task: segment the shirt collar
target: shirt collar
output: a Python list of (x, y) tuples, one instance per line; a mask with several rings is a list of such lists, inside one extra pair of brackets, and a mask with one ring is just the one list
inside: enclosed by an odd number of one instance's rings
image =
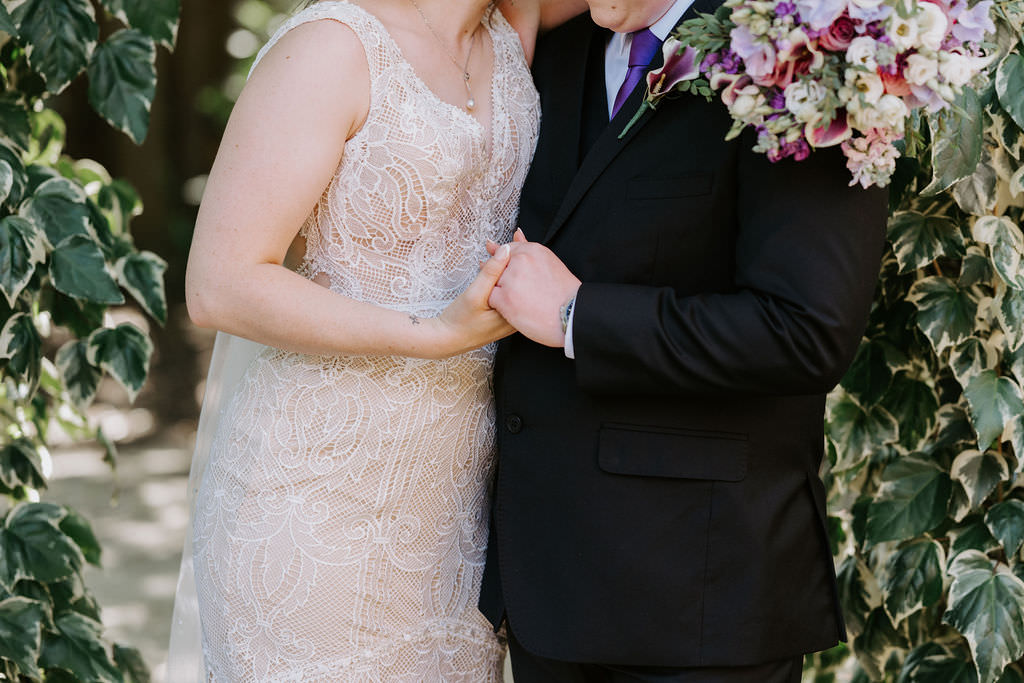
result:
[[(694, 0), (677, 0), (661, 18), (648, 28), (660, 41), (665, 41), (688, 8), (693, 4)], [(609, 49), (618, 52), (625, 59), (628, 55), (632, 37), (627, 33), (613, 33), (609, 43)]]

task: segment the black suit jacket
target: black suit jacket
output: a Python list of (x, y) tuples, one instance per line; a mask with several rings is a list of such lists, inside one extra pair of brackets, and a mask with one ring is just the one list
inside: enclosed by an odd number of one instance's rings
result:
[[(496, 362), (499, 461), (481, 609), (497, 625), (505, 614), (524, 647), (541, 656), (569, 661), (668, 666), (721, 666), (754, 664), (830, 647), (844, 636), (827, 536), (823, 485), (817, 475), (823, 451), (824, 398), (847, 368), (865, 326), (884, 244), (886, 194), (848, 187), (850, 176), (839, 148), (817, 150), (804, 162), (771, 163), (752, 151), (752, 135), (725, 142), (731, 119), (722, 103), (688, 95), (664, 101), (620, 140), (618, 135), (641, 102), (642, 86), (591, 146), (580, 140), (604, 99), (586, 95), (603, 83), (603, 61), (593, 56), (607, 36), (584, 15), (546, 36), (538, 46), (533, 72), (542, 98), (542, 126), (534, 163), (523, 190), (520, 223), (529, 239), (546, 243), (584, 283), (577, 296), (574, 326), (575, 361), (518, 335), (501, 342)], [(714, 11), (715, 0), (699, 0), (694, 10)]]

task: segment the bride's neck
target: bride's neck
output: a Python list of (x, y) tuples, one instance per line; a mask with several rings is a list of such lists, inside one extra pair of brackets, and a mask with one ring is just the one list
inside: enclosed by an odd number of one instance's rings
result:
[[(491, 0), (415, 0), (427, 21), (442, 38), (456, 44), (468, 39), (477, 29), (488, 7), (492, 4)], [(405, 3), (412, 12), (416, 14), (413, 0), (397, 0), (401, 3)]]

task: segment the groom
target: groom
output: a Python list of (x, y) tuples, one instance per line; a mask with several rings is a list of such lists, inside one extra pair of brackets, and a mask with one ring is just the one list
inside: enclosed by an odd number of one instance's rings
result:
[(645, 94), (643, 73), (661, 64), (660, 43), (680, 21), (717, 8), (718, 0), (587, 0), (592, 10), (547, 35), (537, 48), (533, 72), (542, 97), (543, 121), (536, 156), (522, 195), (519, 243), (490, 303), (522, 332), (499, 345), (495, 377), (500, 455), (481, 608), (496, 627), (507, 620), (516, 683), (576, 681), (798, 682), (803, 654), (830, 647), (845, 636), (827, 535), (824, 488), (817, 474), (822, 456), (824, 396), (845, 372), (863, 332), (883, 251), (887, 201), (883, 191), (848, 187), (850, 176), (839, 148), (815, 150), (806, 161), (769, 164), (749, 133), (726, 143), (731, 121), (723, 104), (688, 94), (663, 101), (619, 138)]

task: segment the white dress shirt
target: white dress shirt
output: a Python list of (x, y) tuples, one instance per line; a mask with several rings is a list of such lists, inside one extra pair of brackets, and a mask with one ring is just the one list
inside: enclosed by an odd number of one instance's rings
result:
[[(628, 62), (632, 39), (631, 33), (613, 33), (605, 49), (605, 77), (608, 112), (610, 118), (618, 91), (625, 79), (628, 69)], [(694, 0), (677, 0), (649, 29), (662, 41), (666, 40), (685, 12), (692, 4)], [(573, 332), (574, 311), (569, 315), (565, 339), (565, 354), (569, 359), (574, 359)]]

